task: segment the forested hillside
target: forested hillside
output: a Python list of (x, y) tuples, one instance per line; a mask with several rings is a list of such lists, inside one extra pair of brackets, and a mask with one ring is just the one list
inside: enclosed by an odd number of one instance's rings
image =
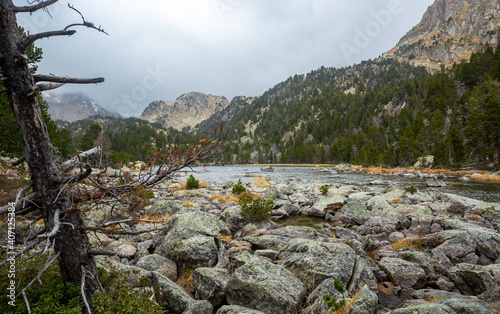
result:
[(99, 144), (108, 156), (111, 163), (125, 162), (139, 160), (145, 161), (149, 160), (155, 149), (163, 147), (170, 141), (180, 145), (194, 142), (196, 137), (173, 129), (168, 129), (162, 126), (158, 123), (153, 123), (137, 118), (128, 118), (104, 117), (96, 116), (91, 118), (70, 123), (58, 120), (59, 127), (67, 129), (73, 138), (73, 143), (74, 147), (80, 150), (85, 150), (93, 147), (101, 132), (103, 138)]
[(477, 160), (482, 165), (497, 162), (500, 149), (500, 82), (500, 51), (488, 48), (484, 52), (473, 54), (470, 61), (430, 75), (423, 67), (415, 67), (390, 59), (363, 62), (352, 67), (339, 69), (323, 67), (306, 75), (297, 75), (277, 85), (256, 99), (250, 102), (238, 97), (223, 111), (197, 127), (199, 132), (206, 132), (221, 121), (231, 128), (231, 145), (225, 152), (224, 161), (230, 163), (336, 163), (345, 162), (367, 165), (413, 165), (419, 156), (435, 155), (435, 165), (458, 167), (467, 162)]

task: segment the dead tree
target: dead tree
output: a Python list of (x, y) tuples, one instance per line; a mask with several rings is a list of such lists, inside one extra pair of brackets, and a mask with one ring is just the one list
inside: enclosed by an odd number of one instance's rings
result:
[[(17, 256), (42, 243), (52, 246), (66, 280), (76, 285), (82, 285), (83, 297), (89, 310), (88, 301), (94, 292), (102, 289), (92, 249), (86, 234), (87, 228), (83, 224), (77, 204), (84, 202), (93, 202), (113, 198), (118, 199), (125, 193), (132, 193), (134, 189), (150, 187), (169, 178), (174, 172), (212, 155), (221, 144), (223, 139), (218, 132), (215, 141), (204, 139), (183, 153), (176, 145), (171, 145), (162, 153), (157, 153), (157, 158), (163, 158), (159, 164), (150, 163), (147, 173), (134, 179), (130, 179), (117, 188), (111, 180), (92, 178), (90, 166), (80, 162), (81, 158), (75, 158), (66, 162), (62, 161), (50, 141), (46, 126), (43, 121), (39, 104), (36, 96), (41, 91), (57, 88), (67, 83), (87, 84), (104, 82), (103, 78), (82, 79), (44, 75), (31, 75), (25, 50), (37, 40), (57, 36), (72, 36), (75, 32), (74, 27), (81, 26), (95, 29), (105, 34), (104, 30), (85, 20), (80, 12), (69, 6), (82, 16), (82, 23), (71, 24), (61, 30), (33, 34), (24, 39), (20, 35), (15, 14), (35, 12), (44, 9), (58, 1), (56, 0), (36, 1), (36, 4), (22, 7), (13, 5), (12, 0), (0, 0), (0, 66), (4, 88), (1, 92), (6, 92), (22, 137), (24, 157), (30, 169), (32, 194), (24, 196), (25, 188), (20, 192), (16, 201), (16, 215), (39, 214), (44, 221), (46, 231), (33, 237), (31, 241)], [(78, 182), (86, 178), (94, 185), (90, 190), (77, 189)], [(91, 226), (90, 230), (107, 230), (106, 226)], [(96, 148), (86, 154), (98, 153), (100, 149)], [(0, 208), (0, 214), (5, 213), (7, 208)], [(75, 173), (75, 166), (80, 170)]]

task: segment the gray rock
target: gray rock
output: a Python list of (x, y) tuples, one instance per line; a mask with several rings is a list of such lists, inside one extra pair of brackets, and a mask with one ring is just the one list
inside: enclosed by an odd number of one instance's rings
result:
[(136, 266), (143, 268), (150, 271), (156, 271), (173, 281), (177, 279), (177, 268), (176, 264), (172, 261), (164, 257), (157, 254), (151, 254), (141, 258), (137, 261)]
[(399, 309), (390, 311), (388, 314), (415, 314), (419, 313), (432, 314), (461, 314), (456, 312), (450, 307), (444, 304), (432, 303), (424, 303), (426, 304), (421, 304), (404, 308)]
[(137, 251), (136, 247), (132, 246), (134, 245), (128, 244), (127, 243), (118, 247), (116, 251), (119, 257), (132, 258), (135, 254)]
[(251, 235), (253, 236), (248, 236), (243, 239), (252, 244), (255, 249), (271, 249), (278, 250), (289, 242), (291, 238), (285, 236), (277, 235), (263, 235), (255, 236)]
[(431, 178), (426, 181), (426, 186), (429, 187), (443, 187), (447, 186), (446, 183), (443, 182), (438, 180), (437, 178)]
[(240, 306), (234, 305), (224, 305), (218, 310), (216, 314), (265, 314), (264, 312)]
[(366, 286), (362, 288), (362, 289), (351, 310), (348, 314), (373, 314), (377, 313), (378, 305), (378, 298), (377, 294), (372, 291)]
[(279, 263), (297, 274), (298, 278), (302, 280), (308, 289), (313, 289), (324, 280), (328, 278), (333, 278), (337, 279), (346, 287), (353, 272), (356, 256), (354, 250), (350, 247), (344, 244), (319, 242), (305, 239), (293, 239), (279, 252), (282, 259)]
[(496, 287), (494, 280), (490, 273), (481, 266), (463, 263), (456, 265), (449, 270), (448, 273), (449, 276), (461, 292), (465, 294), (472, 295), (477, 295), (492, 289)]
[(211, 303), (207, 301), (203, 300), (199, 300), (201, 301), (196, 301), (188, 305), (187, 309), (181, 314), (212, 314), (213, 312), (213, 307)]
[(407, 261), (418, 264), (425, 272), (428, 277), (429, 275), (429, 277), (434, 274), (433, 260), (430, 256), (422, 252), (415, 251), (407, 248), (403, 248), (398, 251), (399, 255), (399, 259), (400, 258)]
[(153, 198), (152, 200), (152, 204), (147, 207), (146, 208), (146, 214), (150, 215), (155, 214), (159, 217), (166, 215), (172, 215), (176, 213), (182, 209), (182, 206), (176, 202), (167, 199), (163, 197), (158, 197), (160, 198)]
[(230, 305), (238, 305), (260, 310), (267, 313), (277, 313), (290, 312), (296, 310), (300, 305), (305, 294), (305, 290), (303, 284), (289, 271), (283, 267), (250, 255), (245, 255), (246, 257), (243, 265), (235, 270), (227, 285), (226, 299)]
[(440, 299), (459, 298), (470, 299), (476, 299), (476, 297), (470, 296), (465, 296), (461, 294), (457, 293), (444, 291), (435, 289), (422, 289), (415, 291), (412, 295), (412, 297), (416, 299), (421, 299), (428, 300), (435, 299), (433, 300)]
[(418, 264), (410, 262), (397, 258), (384, 257), (380, 260), (379, 265), (380, 269), (381, 269), (387, 273), (395, 284), (400, 286), (403, 288), (410, 288), (417, 289), (421, 288), (425, 285), (426, 281), (426, 275), (424, 270)]
[(453, 309), (456, 313), (465, 314), (488, 314), (499, 313), (494, 307), (482, 300), (477, 299), (463, 298), (450, 298), (448, 299), (437, 300), (434, 304), (440, 304), (445, 305)]
[(317, 199), (312, 207), (306, 211), (307, 215), (315, 217), (324, 217), (327, 212), (336, 211), (342, 208), (346, 200), (346, 197), (341, 195), (325, 195)]
[[(260, 198), (262, 199), (271, 200), (276, 200), (280, 198), (282, 196), (280, 192), (276, 186), (270, 186), (262, 193)], [(285, 198), (286, 200), (286, 197)]]
[(342, 296), (336, 289), (334, 284), (335, 278), (327, 278), (320, 283), (308, 297), (306, 302), (311, 305), (304, 311), (307, 313), (326, 313), (330, 312), (330, 311), (326, 304), (327, 303), (324, 297), (328, 295), (328, 296), (332, 297), (337, 298), (347, 297), (347, 295)]
[(230, 207), (226, 209), (225, 209), (223, 213), (221, 215), (221, 219), (227, 224), (231, 231), (232, 232), (234, 233), (249, 223), (251, 223), (251, 220), (247, 217), (243, 216), (241, 211), (241, 207), (239, 205), (237, 206)]
[(204, 300), (208, 300), (212, 305), (216, 306), (220, 304), (225, 296), (225, 292), (226, 286), (230, 278), (229, 271), (225, 269), (215, 268), (197, 268), (193, 273), (193, 278), (196, 290), (196, 294), (197, 298)]
[(156, 299), (161, 306), (170, 313), (182, 313), (188, 310), (192, 312), (194, 308), (199, 308), (200, 314), (203, 313), (209, 314), (213, 313), (211, 308), (209, 313), (206, 307), (206, 301), (196, 301), (182, 289), (169, 279), (157, 272), (152, 272), (152, 283), (154, 288), (155, 286)]
[(198, 211), (189, 211), (183, 210), (171, 217), (168, 222), (169, 226), (166, 235), (157, 242), (155, 253), (156, 253), (176, 262), (178, 266), (182, 267), (187, 266), (191, 268), (206, 267), (212, 267), (217, 263), (221, 234), (229, 234), (229, 231), (224, 223), (218, 220), (217, 217), (211, 214)]
[(300, 214), (301, 210), (301, 207), (297, 204), (285, 204), (281, 209), (285, 211), (289, 216), (297, 215)]
[(484, 292), (478, 296), (478, 298), (485, 301), (489, 303), (493, 303), (495, 302), (498, 304), (500, 301), (500, 287), (496, 287), (496, 288)]

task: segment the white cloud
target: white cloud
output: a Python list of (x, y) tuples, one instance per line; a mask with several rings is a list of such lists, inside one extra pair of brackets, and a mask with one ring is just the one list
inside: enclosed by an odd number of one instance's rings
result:
[[(402, 35), (419, 22), (425, 10), (433, 1), (389, 0), (378, 1), (362, 0), (343, 1), (335, 0), (166, 0), (125, 1), (121, 0), (75, 0), (70, 3), (80, 10), (88, 20), (103, 27), (111, 36), (107, 36), (85, 28), (77, 28), (77, 33), (69, 38), (53, 38), (37, 42), (44, 50), (44, 59), (40, 65), (40, 72), (74, 76), (104, 76), (107, 82), (96, 86), (70, 86), (63, 89), (84, 91), (101, 105), (110, 109), (111, 103), (125, 115), (139, 115), (149, 102), (159, 99), (171, 100), (186, 92), (193, 91), (223, 95), (229, 98), (239, 95), (257, 96), (289, 76), (309, 72), (322, 66), (347, 66), (354, 62), (377, 57), (394, 46)], [(370, 38), (369, 44), (348, 59), (342, 51), (341, 42), (353, 44), (357, 29), (364, 29), (373, 18), (373, 12), (385, 11), (391, 1), (400, 3), (403, 12), (391, 16), (390, 24), (380, 28), (379, 34)], [(68, 24), (81, 21), (79, 15), (67, 8), (67, 1), (61, 1), (51, 10), (53, 18), (49, 18), (45, 12), (19, 15), (20, 24), (35, 32), (61, 28)], [(151, 68), (158, 68), (167, 75), (144, 94), (138, 93)], [(134, 90), (137, 96), (132, 105), (123, 103), (122, 96), (129, 97)], [(16, 5), (26, 5), (26, 0), (15, 0)]]

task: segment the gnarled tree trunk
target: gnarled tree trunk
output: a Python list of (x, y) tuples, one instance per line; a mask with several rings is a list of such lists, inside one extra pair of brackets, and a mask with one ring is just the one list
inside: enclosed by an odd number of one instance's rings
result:
[(29, 69), (27, 58), (23, 49), (23, 40), (20, 35), (16, 19), (16, 11), (21, 11), (14, 6), (12, 0), (0, 0), (0, 67), (6, 80), (5, 85), (10, 103), (22, 136), (23, 142), (24, 155), (29, 166), (33, 190), (48, 232), (54, 228), (58, 212), (61, 224), (55, 236), (55, 250), (60, 253), (60, 267), (67, 280), (77, 285), (81, 284), (83, 275), (87, 274), (85, 281), (87, 297), (101, 287), (96, 265), (92, 255), (87, 254), (91, 247), (83, 227), (83, 222), (76, 211), (68, 211), (69, 203), (69, 192), (63, 183), (66, 178), (57, 154), (51, 143), (46, 126), (42, 118), (40, 107), (37, 98), (38, 91), (35, 80)]

